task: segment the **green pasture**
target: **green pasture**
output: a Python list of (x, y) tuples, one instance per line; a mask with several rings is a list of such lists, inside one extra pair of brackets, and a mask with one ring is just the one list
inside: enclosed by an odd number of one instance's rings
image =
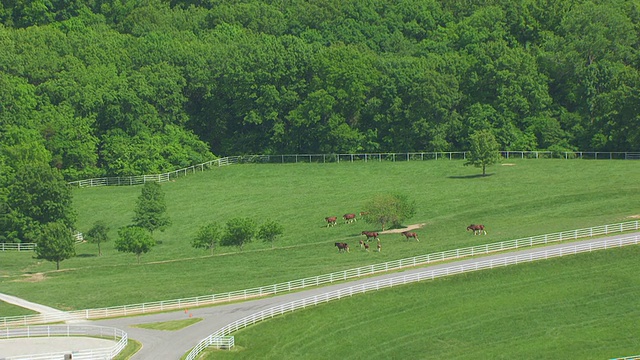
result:
[[(62, 262), (60, 271), (55, 271), (55, 264), (33, 258), (33, 253), (0, 252), (0, 287), (3, 292), (65, 310), (102, 307), (211, 294), (260, 286), (386, 261), (450, 249), (577, 228), (627, 221), (640, 212), (640, 167), (638, 162), (618, 160), (525, 160), (507, 160), (488, 169), (489, 177), (479, 177), (480, 169), (463, 166), (463, 161), (386, 162), (311, 164), (251, 164), (227, 166), (193, 174), (162, 184), (172, 225), (166, 231), (153, 234), (159, 244), (137, 264), (134, 254), (117, 253), (113, 247), (118, 228), (130, 224), (141, 186), (74, 189), (74, 205), (78, 213), (78, 231), (86, 232), (96, 220), (104, 220), (110, 227), (111, 241), (102, 245), (103, 256), (98, 257), (95, 244), (78, 244), (76, 257)], [(376, 193), (403, 193), (416, 202), (418, 212), (405, 225), (426, 223), (418, 232), (421, 242), (405, 241), (399, 234), (381, 235), (382, 252), (363, 252), (356, 246), (362, 230), (376, 230), (375, 226), (360, 222), (327, 228), (324, 217), (362, 211), (362, 205)], [(271, 249), (269, 244), (257, 242), (248, 244), (241, 253), (237, 248), (217, 248), (213, 257), (208, 251), (192, 249), (190, 242), (201, 225), (210, 221), (224, 222), (238, 216), (254, 218), (258, 223), (266, 219), (276, 220), (284, 226), (284, 234)], [(484, 223), (489, 235), (475, 236), (464, 230), (469, 223)], [(337, 241), (349, 242), (352, 253), (339, 254), (333, 244)]]
[(211, 350), (204, 359), (443, 359), (607, 359), (640, 353), (640, 280), (638, 276), (640, 248), (635, 246), (453, 276), (355, 296), (284, 315), (234, 333), (236, 346), (233, 351)]
[(37, 312), (11, 304), (7, 303), (3, 301), (0, 301), (0, 317), (4, 317), (19, 316), (36, 314)]

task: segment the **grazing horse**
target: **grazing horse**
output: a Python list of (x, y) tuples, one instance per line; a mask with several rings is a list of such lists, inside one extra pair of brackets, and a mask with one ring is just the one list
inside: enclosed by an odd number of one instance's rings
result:
[(327, 222), (327, 227), (331, 226), (335, 226), (337, 221), (337, 216), (333, 216), (331, 217), (326, 217), (325, 219)]
[(352, 213), (343, 215), (345, 222), (345, 223), (349, 223), (357, 221), (356, 220), (356, 215)]
[(342, 215), (342, 217), (344, 219), (344, 223), (347, 224), (351, 223), (355, 221), (356, 221), (356, 214), (346, 214)]
[(478, 235), (482, 234), (486, 235), (487, 233), (485, 229), (484, 225), (478, 224), (471, 224), (471, 225), (467, 227), (467, 231), (473, 231), (474, 233), (474, 235)]
[(377, 240), (379, 240), (378, 235), (379, 235), (378, 232), (366, 231), (362, 231), (362, 233), (361, 234), (366, 236), (367, 237), (366, 240), (369, 241), (370, 241), (371, 238), (373, 238)]
[(407, 240), (411, 238), (415, 238), (418, 242), (419, 240), (417, 234), (418, 233), (412, 232), (405, 231), (405, 232), (400, 233), (405, 236)]
[(344, 251), (349, 252), (349, 247), (347, 243), (337, 242), (336, 241), (335, 246), (338, 247), (338, 251), (340, 252)]
[(364, 247), (364, 241), (363, 240), (359, 240), (359, 244), (361, 248)]
[(363, 243), (364, 245), (364, 249), (368, 252), (370, 247), (369, 244), (365, 243)]
[(377, 244), (377, 251), (380, 252), (381, 250), (381, 244), (379, 241)]

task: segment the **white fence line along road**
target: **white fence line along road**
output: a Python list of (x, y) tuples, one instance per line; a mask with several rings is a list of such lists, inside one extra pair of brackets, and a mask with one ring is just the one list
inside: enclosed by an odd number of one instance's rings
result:
[[(1, 354), (3, 360), (36, 360), (65, 359), (65, 355), (71, 354), (74, 360), (82, 360), (111, 359), (120, 353), (126, 346), (128, 342), (128, 338), (127, 333), (119, 329), (115, 328), (101, 326), (57, 325), (51, 325), (47, 326), (37, 326), (14, 328), (8, 328), (0, 329), (0, 345), (2, 340), (23, 338), (64, 337), (92, 337), (112, 339), (115, 343), (113, 346), (97, 349), (93, 349), (58, 351), (50, 353), (30, 354), (11, 356), (7, 357)], [(5, 349), (11, 345), (5, 345)]]
[(583, 244), (569, 244), (550, 249), (541, 250), (524, 254), (510, 255), (505, 255), (499, 258), (484, 260), (480, 259), (467, 263), (453, 265), (438, 269), (430, 270), (422, 270), (407, 274), (368, 282), (308, 297), (272, 307), (255, 313), (235, 321), (223, 327), (205, 338), (193, 348), (185, 359), (190, 360), (196, 359), (203, 350), (211, 346), (218, 347), (225, 347), (233, 343), (231, 333), (264, 320), (300, 309), (359, 294), (411, 283), (475, 271), (495, 268), (581, 253), (631, 245), (636, 245), (640, 243), (640, 234), (616, 239), (606, 239)]
[[(342, 162), (401, 161), (420, 161), (446, 159), (451, 160), (465, 160), (467, 152), (407, 152), (405, 153), (367, 153), (345, 154), (298, 154), (276, 155), (253, 155), (231, 156), (220, 158), (185, 168), (161, 174), (97, 178), (68, 182), (73, 186), (83, 187), (104, 186), (122, 186), (139, 185), (148, 182), (166, 182), (178, 177), (213, 168), (241, 163), (309, 163), (313, 162), (322, 163)], [(576, 159), (607, 159), (611, 160), (618, 159), (626, 159), (631, 160), (640, 159), (640, 152), (585, 152), (581, 151), (571, 152), (532, 151), (500, 151), (500, 155), (505, 159), (544, 159), (553, 158)]]
[(0, 318), (0, 326), (18, 326), (49, 323), (62, 321), (99, 319), (153, 313), (192, 308), (236, 301), (240, 301), (334, 283), (371, 275), (413, 267), (423, 266), (428, 264), (474, 256), (547, 244), (557, 242), (605, 235), (640, 229), (640, 220), (541, 235), (536, 236), (445, 251), (365, 266), (297, 280), (249, 289), (195, 297), (120, 306), (55, 313), (44, 313), (33, 315), (19, 316)]

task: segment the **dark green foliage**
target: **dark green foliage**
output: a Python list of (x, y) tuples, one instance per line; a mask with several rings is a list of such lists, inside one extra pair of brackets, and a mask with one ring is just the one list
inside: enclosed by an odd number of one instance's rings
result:
[(241, 251), (244, 245), (252, 241), (256, 233), (256, 222), (249, 218), (234, 218), (227, 221), (224, 235), (222, 236), (221, 243), (224, 246), (237, 246)]
[(124, 227), (119, 229), (117, 238), (114, 244), (116, 251), (133, 253), (136, 255), (138, 264), (140, 263), (140, 256), (145, 253), (149, 252), (156, 243), (151, 234), (146, 229), (135, 226), (131, 226), (129, 227)]
[(155, 230), (162, 230), (171, 224), (168, 214), (166, 212), (166, 205), (161, 185), (156, 182), (147, 182), (142, 186), (141, 194), (138, 198), (133, 221), (134, 225), (148, 230), (152, 235)]
[(640, 78), (639, 6), (636, 1), (548, 0), (488, 1), (382, 0), (319, 1), (293, 0), (283, 4), (270, 1), (186, 0), (98, 0), (86, 2), (78, 0), (12, 0), (0, 6), (0, 134), (17, 127), (30, 132), (29, 138), (47, 150), (47, 164), (59, 169), (67, 180), (101, 176), (118, 176), (165, 172), (212, 159), (214, 154), (430, 151), (468, 151), (471, 132), (491, 128), (502, 150), (580, 149), (586, 151), (640, 151), (640, 128), (637, 124)]
[(109, 241), (108, 232), (109, 228), (104, 221), (100, 220), (95, 222), (93, 226), (84, 236), (87, 241), (91, 243), (96, 243), (98, 246), (99, 256), (103, 255), (102, 254), (100, 244)]
[(42, 226), (42, 228), (38, 235), (36, 243), (37, 244), (36, 249), (37, 258), (49, 261), (56, 262), (56, 269), (60, 270), (60, 262), (71, 257), (75, 256), (75, 240), (69, 228), (63, 222), (50, 222)]
[(43, 164), (37, 165), (26, 165), (16, 170), (5, 191), (0, 193), (0, 222), (4, 225), (0, 230), (0, 237), (5, 242), (34, 242), (38, 237), (42, 227), (49, 223), (57, 222), (63, 224), (68, 230), (74, 227), (76, 215), (72, 207), (72, 195), (71, 190), (58, 170)]
[(199, 230), (196, 236), (191, 243), (194, 248), (209, 249), (212, 256), (216, 246), (220, 241), (222, 237), (222, 231), (220, 227), (217, 223), (210, 223), (202, 226)]

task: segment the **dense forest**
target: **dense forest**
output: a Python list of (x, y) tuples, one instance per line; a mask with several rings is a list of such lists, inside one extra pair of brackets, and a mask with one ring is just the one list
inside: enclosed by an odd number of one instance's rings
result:
[(640, 4), (631, 0), (92, 0), (4, 0), (0, 5), (0, 184), (16, 174), (24, 164), (47, 164), (67, 179), (163, 172), (212, 159), (214, 155), (467, 150), (469, 135), (478, 130), (491, 130), (504, 150), (640, 151)]

